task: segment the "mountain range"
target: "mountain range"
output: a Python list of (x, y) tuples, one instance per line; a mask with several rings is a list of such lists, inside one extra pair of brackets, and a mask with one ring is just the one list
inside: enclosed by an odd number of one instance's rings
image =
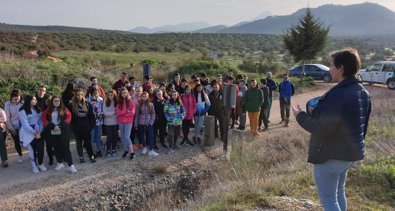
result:
[[(317, 8), (310, 8), (311, 11), (315, 18), (322, 22), (324, 26), (330, 26), (330, 35), (335, 36), (362, 35), (376, 35), (395, 34), (395, 13), (387, 8), (378, 4), (368, 3), (348, 5), (324, 5)], [(171, 25), (150, 29), (139, 27), (129, 31), (131, 32), (144, 33), (178, 32), (207, 33), (227, 33), (250, 34), (283, 34), (289, 28), (294, 25), (298, 24), (299, 20), (304, 16), (307, 8), (303, 8), (289, 15), (277, 16), (265, 11), (253, 20), (244, 21), (228, 27), (224, 25), (213, 26), (204, 22), (177, 24), (179, 25)], [(207, 26), (199, 28), (197, 23), (199, 23)]]

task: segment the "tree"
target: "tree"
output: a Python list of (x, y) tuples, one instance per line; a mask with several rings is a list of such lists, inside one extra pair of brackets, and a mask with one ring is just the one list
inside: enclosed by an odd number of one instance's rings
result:
[(328, 35), (329, 31), (329, 27), (324, 27), (322, 23), (318, 19), (314, 19), (309, 8), (308, 8), (303, 18), (299, 20), (299, 24), (288, 29), (284, 36), (283, 35), (283, 40), (285, 47), (290, 53), (293, 56), (296, 63), (302, 61), (303, 65), (301, 80), (302, 82), (304, 75), (305, 71), (305, 67), (304, 65), (306, 61), (314, 59), (320, 51), (324, 49), (327, 43)]

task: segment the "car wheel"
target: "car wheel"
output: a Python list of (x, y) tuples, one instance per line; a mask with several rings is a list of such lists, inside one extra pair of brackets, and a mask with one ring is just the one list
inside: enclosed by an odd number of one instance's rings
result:
[(331, 79), (331, 75), (324, 75), (323, 80), (326, 84), (327, 83), (331, 82), (332, 78)]
[(395, 90), (395, 79), (390, 79), (389, 81), (388, 79), (387, 86), (390, 90)]

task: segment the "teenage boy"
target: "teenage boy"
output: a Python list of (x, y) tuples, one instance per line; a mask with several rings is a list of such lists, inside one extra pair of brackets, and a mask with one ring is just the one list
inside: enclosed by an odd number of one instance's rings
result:
[(288, 76), (289, 75), (285, 74), (283, 76), (283, 81), (281, 82), (279, 86), (280, 98), (280, 106), (281, 120), (280, 124), (285, 123), (284, 127), (288, 127), (290, 114), (291, 97), (294, 95), (295, 89), (294, 91), (294, 86), (291, 81), (288, 80)]
[[(267, 82), (265, 79), (261, 79), (260, 82), (260, 89), (262, 90), (264, 101), (262, 104), (259, 117), (259, 128), (263, 131), (267, 131), (268, 129), (267, 111), (268, 107), (269, 89), (267, 86)], [(264, 127), (265, 128), (261, 128), (262, 124), (263, 121)]]

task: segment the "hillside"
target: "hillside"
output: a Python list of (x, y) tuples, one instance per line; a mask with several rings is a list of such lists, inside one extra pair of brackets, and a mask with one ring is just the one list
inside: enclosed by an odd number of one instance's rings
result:
[(201, 29), (194, 31), (192, 32), (195, 33), (215, 33), (220, 30), (222, 30), (228, 28), (224, 25), (215, 25), (217, 26), (213, 26)]
[(4, 23), (0, 23), (0, 32), (40, 32), (61, 33), (112, 33), (117, 33), (130, 34), (130, 32), (115, 30), (106, 30), (91, 28), (74, 27), (64, 26), (42, 26), (22, 25), (8, 24)]
[[(312, 14), (321, 21), (325, 25), (330, 26), (330, 35), (342, 36), (349, 35), (372, 35), (395, 34), (395, 25), (390, 23), (395, 23), (395, 12), (392, 11), (378, 4), (370, 3), (364, 3), (345, 6), (335, 5), (326, 5), (316, 8), (311, 9)], [(229, 28), (218, 31), (218, 33), (253, 33), (276, 34), (282, 34), (291, 26), (297, 24), (299, 20), (305, 13), (305, 9), (301, 9), (290, 15), (280, 16), (271, 16), (264, 19), (237, 26), (229, 27)]]

